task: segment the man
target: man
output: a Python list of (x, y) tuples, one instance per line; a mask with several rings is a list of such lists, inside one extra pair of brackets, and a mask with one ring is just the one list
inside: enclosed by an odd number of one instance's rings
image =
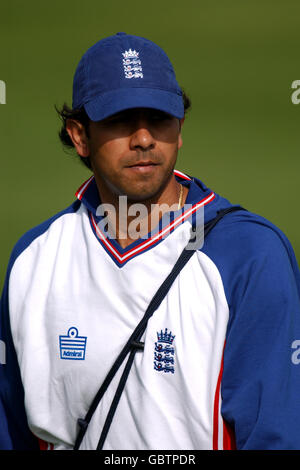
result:
[[(52, 448), (57, 449), (176, 449), (295, 449), (300, 447), (300, 378), (297, 349), (300, 338), (300, 275), (291, 245), (283, 233), (265, 219), (233, 205), (209, 189), (199, 180), (174, 169), (178, 151), (182, 144), (181, 131), (186, 107), (171, 64), (163, 51), (149, 40), (121, 33), (100, 41), (89, 49), (79, 63), (74, 78), (72, 111), (64, 106), (61, 136), (64, 142), (75, 147), (77, 153), (92, 171), (92, 175), (77, 191), (77, 200), (68, 208), (22, 236), (11, 256), (1, 302), (1, 340), (6, 344), (6, 361), (1, 367), (0, 395), (1, 399), (0, 439), (2, 449)], [(191, 254), (165, 290), (156, 294), (187, 245)], [(204, 207), (205, 237), (196, 249), (192, 242)], [(159, 219), (155, 227), (152, 215), (158, 208)], [(142, 213), (137, 222), (136, 204)], [(151, 315), (144, 316), (151, 305)]]

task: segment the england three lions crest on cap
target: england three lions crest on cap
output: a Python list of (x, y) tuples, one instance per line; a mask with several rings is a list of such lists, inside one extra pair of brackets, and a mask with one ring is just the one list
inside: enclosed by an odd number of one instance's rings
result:
[(170, 330), (170, 333), (166, 327), (164, 333), (163, 331), (157, 332), (157, 342), (155, 342), (154, 355), (154, 370), (159, 371), (166, 373), (170, 373), (174, 374), (175, 370), (175, 363), (174, 356), (175, 350), (173, 346), (173, 342), (175, 337)]
[(129, 79), (136, 78), (143, 78), (143, 72), (141, 60), (139, 58), (139, 52), (130, 48), (129, 50), (125, 51), (122, 53), (123, 57), (123, 66), (124, 70), (125, 78)]
[(76, 327), (72, 327), (68, 329), (67, 335), (59, 335), (60, 359), (79, 360), (84, 360), (85, 358), (86, 347), (87, 337), (78, 335), (78, 331)]

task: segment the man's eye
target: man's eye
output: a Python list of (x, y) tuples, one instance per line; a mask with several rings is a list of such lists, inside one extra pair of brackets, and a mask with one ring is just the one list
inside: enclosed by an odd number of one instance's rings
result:
[[(107, 125), (120, 125), (125, 124), (129, 125), (139, 119), (139, 116), (134, 111), (128, 110), (130, 111), (123, 112), (119, 114), (114, 115), (106, 119), (104, 122)], [(168, 114), (164, 112), (159, 111), (151, 111), (144, 115), (144, 119), (148, 120), (148, 122), (157, 123), (166, 121), (171, 119), (173, 117)]]
[(116, 115), (107, 119), (106, 122), (108, 125), (113, 124), (118, 124), (124, 122), (126, 122), (126, 117), (125, 117), (122, 115)]
[(110, 116), (109, 121), (114, 122), (118, 122), (122, 120), (124, 120), (124, 116), (122, 115), (115, 115), (111, 117)]

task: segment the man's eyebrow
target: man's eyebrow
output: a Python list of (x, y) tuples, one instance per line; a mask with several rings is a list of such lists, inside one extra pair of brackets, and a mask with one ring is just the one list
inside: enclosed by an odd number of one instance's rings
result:
[[(141, 111), (139, 109), (135, 108), (131, 108), (124, 110), (112, 115), (108, 117), (103, 120), (104, 122), (108, 122), (112, 121), (116, 119), (124, 118), (125, 119), (134, 116), (138, 115)], [(172, 117), (170, 114), (164, 111), (152, 108), (145, 108), (142, 113), (146, 116), (157, 115), (164, 117)]]
[(108, 119), (106, 120), (113, 119), (119, 117), (128, 115), (129, 114), (133, 114), (134, 112), (134, 110), (132, 109), (126, 109), (128, 110), (124, 110), (119, 112), (112, 115), (105, 119)]
[(118, 113), (117, 113), (107, 117), (108, 118), (103, 119), (102, 122), (107, 122), (115, 120), (113, 119), (117, 119), (123, 116), (122, 115), (126, 116), (125, 115), (125, 113), (126, 112), (122, 111)]

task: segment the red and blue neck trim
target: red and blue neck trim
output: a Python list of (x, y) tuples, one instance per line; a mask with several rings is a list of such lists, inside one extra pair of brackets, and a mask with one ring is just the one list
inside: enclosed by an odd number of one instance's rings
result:
[(117, 241), (111, 238), (100, 228), (99, 223), (102, 218), (96, 215), (97, 208), (101, 203), (94, 176), (92, 176), (80, 186), (76, 193), (77, 198), (87, 207), (91, 227), (96, 237), (102, 246), (116, 264), (120, 267), (124, 266), (128, 261), (142, 253), (146, 252), (159, 243), (180, 225), (195, 215), (200, 208), (208, 204), (214, 200), (216, 195), (197, 180), (197, 182), (192, 178), (177, 170), (174, 170), (175, 178), (182, 184), (189, 188), (189, 191), (184, 208), (173, 213), (173, 217), (167, 219), (168, 223), (165, 224), (162, 222), (157, 230), (148, 234), (147, 238), (142, 238), (135, 241), (125, 248), (122, 248)]

